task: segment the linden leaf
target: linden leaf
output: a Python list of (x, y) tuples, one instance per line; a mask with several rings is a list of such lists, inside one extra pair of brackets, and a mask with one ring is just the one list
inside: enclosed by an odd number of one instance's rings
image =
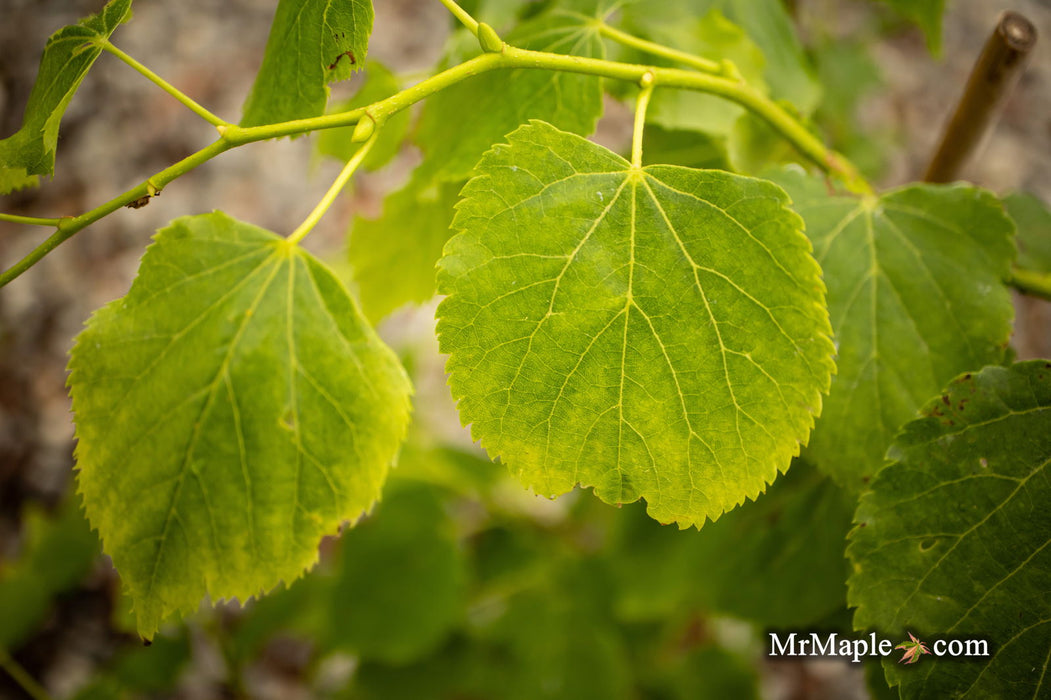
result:
[(408, 423), (410, 386), (399, 362), (365, 322), (340, 283), (319, 261), (269, 232), (216, 213), (178, 219), (157, 235), (128, 294), (97, 311), (78, 337), (70, 359), (70, 385), (76, 424), (79, 484), (87, 514), (133, 598), (139, 632), (148, 639), (167, 616), (194, 610), (203, 596), (244, 599), (293, 580), (316, 561), (319, 540), (373, 505)]
[(1050, 680), (1045, 672), (1051, 638), (1051, 510), (1046, 506), (1051, 496), (1051, 362), (1039, 360), (962, 375), (921, 410), (924, 417), (907, 424), (889, 453), (896, 461), (882, 470), (860, 502), (847, 551), (855, 570), (849, 581), (848, 603), (857, 608), (853, 624), (857, 630), (878, 629), (891, 636), (914, 631), (937, 656), (939, 646), (928, 638), (987, 639), (990, 656), (961, 659), (933, 657), (914, 669), (903, 669), (892, 657), (882, 661), (889, 683), (900, 686), (902, 698), (1047, 698)]
[(1017, 264), (1023, 268), (1046, 273), (1051, 272), (1051, 207), (1034, 195), (1022, 192), (1014, 192), (1004, 197), (1003, 202), (1005, 209), (1016, 225), (1018, 252)]
[(824, 182), (786, 170), (775, 177), (791, 195), (796, 210), (803, 216), (828, 288), (828, 303), (838, 346), (837, 373), (824, 411), (807, 449), (807, 457), (846, 486), (856, 489), (882, 465), (884, 454), (901, 425), (914, 417), (918, 408), (950, 379), (962, 372), (1002, 361), (1010, 332), (1013, 310), (1009, 294), (1003, 283), (1014, 255), (1013, 226), (992, 194), (970, 186), (910, 185), (868, 200), (829, 195)]
[(35, 184), (39, 175), (53, 174), (60, 121), (70, 101), (90, 68), (103, 49), (98, 43), (107, 40), (116, 28), (131, 16), (131, 0), (113, 0), (98, 13), (82, 20), (77, 24), (64, 27), (49, 38), (42, 57), (39, 72), (29, 97), (21, 128), (13, 135), (0, 141), (0, 195)]
[(646, 498), (653, 518), (698, 526), (765, 490), (807, 438), (833, 370), (823, 286), (798, 217), (786, 208), (786, 195), (771, 183), (724, 173), (669, 166), (636, 167), (604, 148), (541, 122), (530, 122), (484, 156), (463, 194), (453, 226), (462, 232), (450, 239), (439, 265), (439, 292), (449, 295), (438, 308), (440, 348), (449, 356), (450, 385), (463, 420), (492, 455), (500, 455), (515, 475), (544, 495), (558, 495), (581, 483), (612, 504)]
[[(817, 105), (822, 95), (822, 85), (815, 77), (807, 54), (797, 35), (792, 17), (781, 0), (702, 0), (698, 2), (625, 2), (621, 14), (621, 27), (630, 33), (703, 57), (716, 60), (731, 58), (753, 86), (767, 84), (771, 95), (776, 100), (788, 100), (801, 114), (809, 114)], [(654, 56), (647, 56), (639, 61), (648, 64), (654, 61)], [(710, 102), (705, 105), (713, 108), (716, 103)]]
[(363, 311), (374, 323), (405, 303), (421, 303), (435, 296), (434, 267), (450, 234), (449, 226), (460, 183), (422, 181), (417, 173), (407, 186), (385, 198), (382, 216), (375, 220), (356, 218), (352, 226), (349, 245), (349, 256)]
[(799, 461), (754, 502), (745, 504), (694, 534), (660, 526), (631, 507), (619, 512), (608, 566), (615, 572), (618, 617), (633, 621), (673, 618), (688, 610), (699, 609), (746, 619), (765, 627), (802, 628), (819, 623), (845, 606), (847, 563), (844, 557), (845, 540), (857, 502), (810, 464)]
[(324, 113), (329, 94), (328, 84), (347, 79), (364, 64), (373, 22), (372, 0), (280, 0), (271, 28), (263, 61), (245, 105), (241, 126), (255, 126), (318, 116)]

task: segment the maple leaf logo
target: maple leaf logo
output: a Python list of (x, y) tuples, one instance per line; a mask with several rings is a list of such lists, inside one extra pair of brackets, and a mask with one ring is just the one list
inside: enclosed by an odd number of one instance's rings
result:
[(919, 640), (910, 632), (908, 632), (911, 641), (904, 642), (896, 646), (895, 649), (901, 649), (905, 651), (899, 663), (914, 664), (922, 655), (931, 653), (924, 643)]

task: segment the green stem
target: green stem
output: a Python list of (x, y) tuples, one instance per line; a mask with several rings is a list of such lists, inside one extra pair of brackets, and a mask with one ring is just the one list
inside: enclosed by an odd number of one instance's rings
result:
[(346, 164), (332, 185), (311, 213), (287, 238), (288, 244), (298, 244), (316, 225), (327, 211), (363, 161), (375, 142), (379, 131), (378, 127)]
[(68, 217), (60, 219), (55, 232), (18, 262), (0, 275), (0, 287), (4, 286), (27, 270), (63, 242), (96, 221), (130, 203), (158, 192), (167, 184), (233, 146), (221, 139), (212, 144), (158, 173), (139, 185), (98, 207), (76, 217)]
[(479, 22), (473, 18), (467, 11), (462, 8), (453, 0), (440, 0), (445, 7), (470, 31), (477, 36)]
[(651, 73), (646, 73), (640, 82), (641, 88), (637, 98), (634, 122), (631, 157), (631, 163), (634, 168), (642, 168), (643, 141), (647, 108), (654, 89), (654, 82)]
[(717, 95), (741, 105), (766, 121), (797, 149), (803, 155), (826, 173), (840, 177), (851, 191), (861, 194), (870, 194), (874, 191), (857, 169), (843, 157), (828, 148), (788, 112), (747, 84), (733, 79), (678, 69), (621, 63), (606, 60), (533, 51), (507, 46), (500, 56), (500, 67), (528, 68), (566, 71), (634, 82), (640, 81), (647, 72), (653, 75), (654, 85), (692, 90)]
[[(571, 72), (639, 83), (647, 73), (652, 76), (653, 85), (693, 90), (717, 95), (739, 104), (765, 120), (801, 153), (826, 173), (841, 178), (849, 190), (861, 194), (870, 194), (874, 191), (852, 163), (827, 147), (790, 114), (770, 99), (738, 79), (673, 68), (664, 68), (520, 49), (506, 45), (501, 53), (485, 53), (444, 71), (370, 106), (341, 113), (248, 128), (225, 123), (218, 124), (219, 140), (153, 176), (145, 183), (82, 215), (58, 220), (57, 231), (20, 261), (0, 275), (0, 288), (17, 277), (65, 240), (95, 221), (127, 204), (150, 194), (149, 184), (157, 189), (226, 150), (248, 143), (331, 128), (353, 126), (368, 114), (380, 125), (389, 116), (433, 94), (471, 77), (496, 69), (536, 69)], [(441, 0), (456, 7), (452, 0)]]
[(687, 66), (704, 72), (718, 75), (723, 73), (723, 63), (704, 58), (630, 35), (603, 22), (597, 22), (599, 33), (625, 46)]
[(51, 700), (50, 696), (44, 688), (14, 659), (4, 649), (0, 648), (0, 669), (3, 669), (29, 696), (35, 700)]
[(1051, 273), (1041, 272), (1015, 267), (1007, 283), (1025, 294), (1042, 298), (1051, 301)]
[(214, 126), (218, 127), (227, 126), (227, 122), (213, 114), (141, 63), (115, 46), (107, 40), (101, 44), (102, 48), (120, 59), (172, 96), (200, 117)]
[(0, 221), (6, 221), (16, 223), (31, 225), (52, 226), (56, 226), (60, 223), (61, 219), (55, 218), (47, 218), (31, 217), (9, 214), (0, 213)]

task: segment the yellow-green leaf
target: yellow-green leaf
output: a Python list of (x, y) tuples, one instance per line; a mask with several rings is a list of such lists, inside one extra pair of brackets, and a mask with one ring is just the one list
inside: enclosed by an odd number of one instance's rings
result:
[(37, 183), (38, 175), (53, 174), (60, 121), (74, 94), (102, 49), (100, 43), (108, 39), (116, 28), (131, 17), (131, 0), (112, 0), (97, 14), (81, 20), (78, 24), (64, 27), (49, 38), (42, 57), (39, 72), (29, 97), (21, 128), (16, 133), (0, 142), (0, 195)]
[(523, 482), (550, 497), (584, 484), (610, 504), (646, 498), (652, 518), (698, 526), (763, 491), (805, 443), (833, 369), (823, 285), (798, 217), (788, 209), (785, 193), (769, 182), (724, 173), (669, 166), (634, 167), (610, 151), (541, 122), (531, 122), (485, 155), (464, 191), (453, 227), (462, 232), (450, 239), (439, 265), (439, 292), (449, 295), (439, 307), (438, 333), (462, 419), (491, 454), (501, 458)]
[(99, 310), (78, 337), (70, 359), (70, 385), (76, 424), (78, 481), (88, 518), (98, 531), (133, 600), (140, 634), (149, 638), (168, 615), (195, 610), (202, 597), (246, 599), (293, 580), (316, 561), (320, 537), (335, 533), (341, 521), (356, 518), (378, 498), (389, 464), (405, 432), (409, 413), (409, 382), (392, 352), (379, 340), (335, 277), (316, 259), (271, 233), (216, 213), (177, 220), (157, 235), (128, 294)]

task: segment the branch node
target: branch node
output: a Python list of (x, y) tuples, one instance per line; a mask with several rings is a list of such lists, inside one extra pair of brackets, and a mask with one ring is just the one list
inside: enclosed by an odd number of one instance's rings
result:
[(504, 43), (495, 30), (489, 25), (485, 23), (478, 23), (477, 37), (482, 49), (487, 53), (502, 53), (504, 49)]
[(366, 110), (362, 117), (358, 122), (352, 134), (351, 139), (351, 143), (362, 143), (368, 140), (374, 133), (376, 126), (376, 120)]

